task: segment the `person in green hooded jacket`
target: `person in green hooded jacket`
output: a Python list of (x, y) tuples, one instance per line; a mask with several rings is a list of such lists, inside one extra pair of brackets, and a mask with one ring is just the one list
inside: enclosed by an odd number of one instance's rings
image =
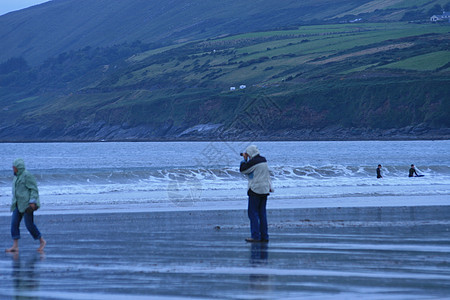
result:
[(12, 214), (11, 227), (11, 234), (13, 241), (13, 246), (5, 251), (8, 252), (19, 252), (18, 240), (20, 239), (20, 224), (23, 217), (25, 220), (26, 227), (35, 240), (40, 240), (40, 245), (37, 250), (41, 252), (45, 248), (46, 243), (34, 222), (34, 211), (38, 209), (40, 206), (39, 194), (36, 180), (34, 176), (25, 169), (25, 162), (21, 159), (16, 159), (13, 164), (14, 177), (12, 187), (12, 199), (11, 210)]

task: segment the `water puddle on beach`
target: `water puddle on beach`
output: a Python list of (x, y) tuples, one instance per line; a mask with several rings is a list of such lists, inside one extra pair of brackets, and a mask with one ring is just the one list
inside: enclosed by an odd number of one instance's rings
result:
[[(248, 222), (245, 211), (203, 211), (57, 215), (39, 215), (38, 223), (48, 242), (45, 254), (34, 253), (37, 246), (22, 227), (21, 251), (18, 255), (3, 254), (0, 258), (0, 299), (147, 299), (151, 296), (166, 299), (192, 298), (245, 299), (295, 299), (300, 298), (345, 299), (358, 297), (384, 299), (441, 299), (450, 295), (450, 242), (448, 238), (450, 227), (448, 206), (349, 208), (310, 208), (286, 210), (271, 210), (268, 215), (270, 226), (270, 244), (246, 244), (243, 239), (248, 236)], [(8, 247), (9, 217), (0, 217), (1, 238)]]

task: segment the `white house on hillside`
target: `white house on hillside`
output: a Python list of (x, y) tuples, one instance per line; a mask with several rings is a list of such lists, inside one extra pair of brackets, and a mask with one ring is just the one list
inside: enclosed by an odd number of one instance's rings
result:
[(443, 21), (448, 20), (450, 23), (450, 13), (448, 12), (443, 12), (443, 14), (441, 15), (433, 15), (430, 19), (431, 22)]

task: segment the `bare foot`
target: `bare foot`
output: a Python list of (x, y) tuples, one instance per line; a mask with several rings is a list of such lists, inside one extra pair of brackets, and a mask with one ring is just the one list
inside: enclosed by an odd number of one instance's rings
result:
[(42, 237), (40, 240), (40, 246), (37, 250), (38, 252), (42, 252), (45, 246), (46, 246), (46, 242)]
[(5, 252), (12, 253), (17, 253), (19, 251), (18, 247), (13, 246), (13, 247), (6, 249)]

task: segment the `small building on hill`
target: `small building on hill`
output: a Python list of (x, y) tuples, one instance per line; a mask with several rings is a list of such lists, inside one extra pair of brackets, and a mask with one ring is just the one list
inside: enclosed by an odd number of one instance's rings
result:
[(441, 15), (433, 15), (430, 19), (431, 22), (448, 21), (450, 22), (450, 13), (448, 12), (443, 12), (443, 14)]

